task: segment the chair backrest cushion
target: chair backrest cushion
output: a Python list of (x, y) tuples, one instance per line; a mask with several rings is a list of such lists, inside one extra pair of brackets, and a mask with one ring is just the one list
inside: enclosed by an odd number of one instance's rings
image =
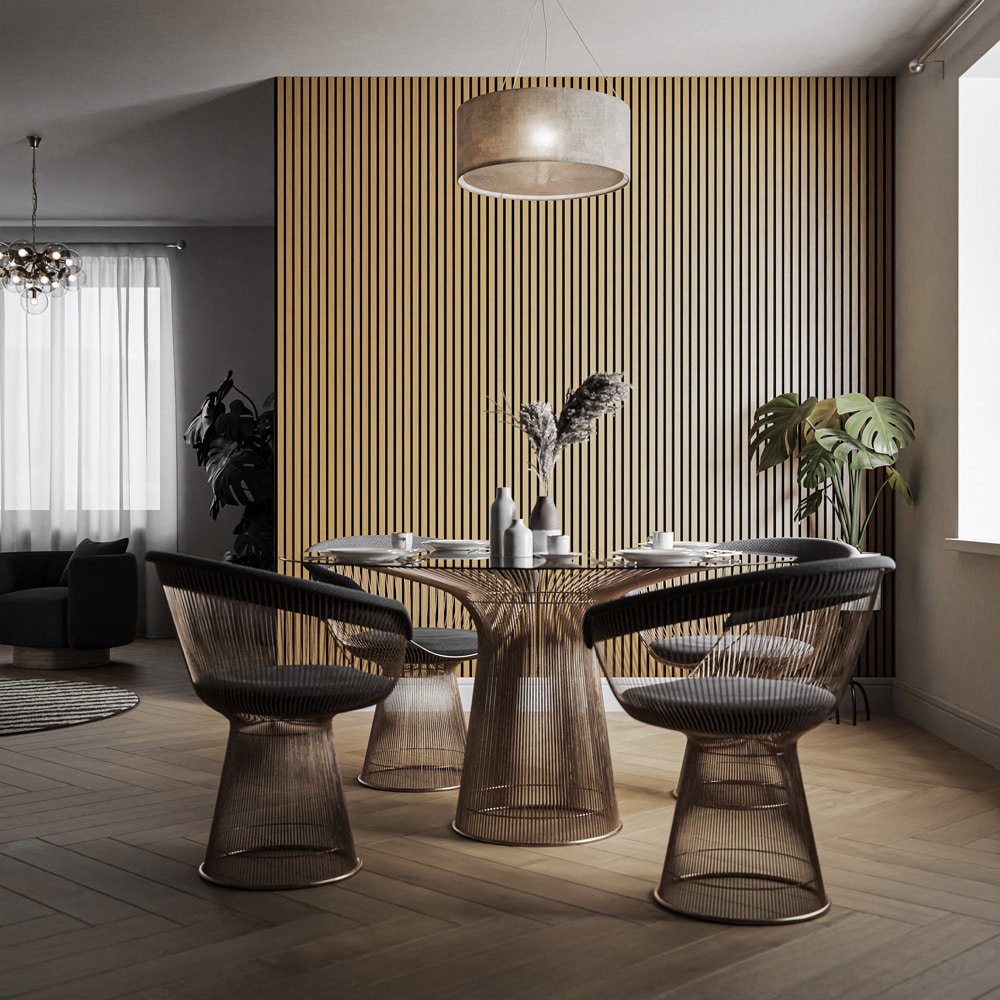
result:
[(795, 557), (798, 563), (832, 559), (853, 557), (859, 554), (856, 548), (848, 543), (832, 539), (788, 536), (784, 537), (741, 539), (728, 541), (722, 544), (724, 548), (739, 551), (772, 555), (782, 555)]

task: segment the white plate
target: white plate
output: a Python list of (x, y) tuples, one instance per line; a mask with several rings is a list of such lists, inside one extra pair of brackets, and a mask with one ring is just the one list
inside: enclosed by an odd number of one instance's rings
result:
[(424, 540), (423, 544), (429, 547), (436, 552), (456, 551), (467, 552), (478, 552), (489, 548), (489, 541), (474, 539), (453, 539), (433, 538)]
[(395, 563), (419, 554), (420, 550), (405, 550), (390, 548), (332, 547), (322, 549), (322, 555), (332, 556), (342, 563), (349, 564), (369, 564), (374, 565)]
[(450, 560), (457, 561), (490, 558), (490, 553), (488, 549), (477, 548), (471, 550), (453, 549), (437, 550), (431, 551), (426, 554), (426, 559), (431, 560)]
[(690, 550), (637, 548), (631, 549), (616, 550), (613, 555), (640, 565), (661, 566), (682, 566), (693, 565), (697, 560), (697, 555)]
[(675, 541), (672, 547), (677, 548), (698, 551), (715, 550), (719, 548), (717, 543), (691, 541)]
[(535, 558), (541, 558), (545, 563), (552, 564), (556, 564), (569, 561), (579, 557), (584, 553), (580, 552), (567, 552), (565, 553), (535, 553)]

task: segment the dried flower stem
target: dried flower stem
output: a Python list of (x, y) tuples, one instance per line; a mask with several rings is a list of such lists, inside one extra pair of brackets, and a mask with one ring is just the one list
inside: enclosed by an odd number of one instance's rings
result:
[(529, 469), (540, 480), (544, 494), (549, 494), (549, 486), (554, 467), (566, 445), (588, 441), (599, 417), (617, 412), (623, 406), (631, 387), (620, 373), (597, 372), (591, 375), (575, 390), (569, 393), (557, 420), (549, 403), (540, 401), (522, 404), (517, 415), (508, 407), (494, 405), (494, 410), (507, 421), (520, 427), (527, 437), (535, 455), (535, 465)]

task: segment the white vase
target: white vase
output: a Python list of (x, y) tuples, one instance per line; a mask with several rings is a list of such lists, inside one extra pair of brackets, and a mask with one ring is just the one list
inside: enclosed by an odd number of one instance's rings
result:
[(505, 561), (514, 560), (531, 560), (533, 553), (533, 536), (531, 531), (520, 518), (516, 518), (504, 534), (504, 542), (503, 557)]
[(489, 533), (490, 553), (491, 559), (502, 559), (504, 555), (504, 543), (505, 533), (519, 515), (509, 487), (497, 487), (496, 492), (496, 497), (490, 507), (489, 522)]

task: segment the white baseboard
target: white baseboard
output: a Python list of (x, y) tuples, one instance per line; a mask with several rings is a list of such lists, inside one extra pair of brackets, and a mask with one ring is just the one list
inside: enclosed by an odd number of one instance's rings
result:
[(893, 685), (893, 709), (896, 714), (958, 748), (984, 761), (994, 767), (1000, 768), (1000, 725), (943, 699), (920, 690), (896, 678)]

